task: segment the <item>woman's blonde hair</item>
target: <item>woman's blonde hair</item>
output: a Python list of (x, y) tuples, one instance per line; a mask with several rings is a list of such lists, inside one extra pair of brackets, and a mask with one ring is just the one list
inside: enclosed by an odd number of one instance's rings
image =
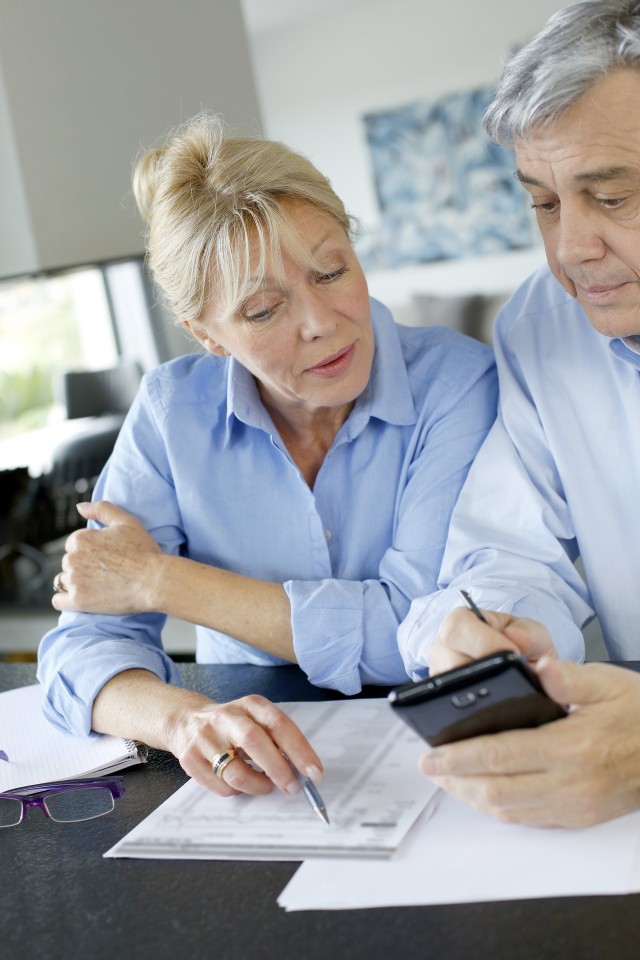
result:
[[(162, 148), (149, 150), (139, 157), (134, 168), (133, 187), (139, 210), (147, 222), (147, 261), (155, 281), (166, 296), (177, 319), (197, 325), (209, 296), (214, 292), (223, 316), (231, 313), (260, 286), (268, 257), (277, 271), (282, 268), (280, 250), (282, 243), (296, 256), (318, 268), (300, 240), (287, 213), (287, 201), (310, 203), (335, 218), (350, 236), (353, 222), (329, 182), (308, 159), (277, 142), (255, 137), (230, 136), (221, 118), (204, 112), (173, 132)], [(250, 248), (257, 237), (260, 254), (258, 269), (251, 269)]]

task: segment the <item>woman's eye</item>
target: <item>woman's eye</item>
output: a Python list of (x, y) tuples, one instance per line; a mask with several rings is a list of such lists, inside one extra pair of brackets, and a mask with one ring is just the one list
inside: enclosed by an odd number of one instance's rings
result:
[(263, 321), (269, 319), (273, 312), (273, 308), (265, 308), (257, 312), (245, 315), (247, 321), (252, 322), (258, 322)]
[(270, 320), (281, 306), (282, 301), (276, 301), (265, 305), (264, 301), (261, 303), (249, 304), (244, 310), (242, 314), (246, 322), (258, 324)]
[(335, 270), (319, 274), (316, 275), (316, 282), (321, 283), (330, 283), (346, 273), (349, 268), (345, 265)]

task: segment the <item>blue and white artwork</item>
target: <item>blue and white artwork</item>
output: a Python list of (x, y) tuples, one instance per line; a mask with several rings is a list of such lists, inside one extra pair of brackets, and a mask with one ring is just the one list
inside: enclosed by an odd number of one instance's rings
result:
[(482, 115), (494, 95), (491, 87), (449, 95), (432, 102), (416, 102), (401, 108), (368, 114), (364, 119), (382, 218), (382, 230), (377, 257), (380, 266), (397, 266), (402, 264), (491, 253), (507, 249), (527, 247), (533, 243), (532, 221), (525, 192), (514, 178), (515, 163), (513, 152), (493, 144), (482, 130)]

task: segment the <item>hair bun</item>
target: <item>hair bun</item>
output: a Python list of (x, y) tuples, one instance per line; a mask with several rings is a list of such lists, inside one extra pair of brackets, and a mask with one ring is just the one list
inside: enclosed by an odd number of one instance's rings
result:
[(157, 173), (164, 151), (161, 147), (145, 151), (139, 156), (135, 164), (133, 174), (133, 191), (139, 211), (143, 218), (148, 221), (151, 210), (155, 197), (156, 189)]

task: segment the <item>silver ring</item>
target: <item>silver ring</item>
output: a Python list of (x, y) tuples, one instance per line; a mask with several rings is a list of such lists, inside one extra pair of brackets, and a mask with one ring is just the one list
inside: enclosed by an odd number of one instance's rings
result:
[(53, 584), (53, 589), (54, 593), (66, 592), (64, 587), (61, 582), (62, 573), (60, 572), (54, 577)]
[(223, 780), (223, 774), (225, 769), (238, 755), (236, 749), (230, 748), (227, 750), (213, 756), (210, 761), (212, 766), (213, 772), (219, 779)]

